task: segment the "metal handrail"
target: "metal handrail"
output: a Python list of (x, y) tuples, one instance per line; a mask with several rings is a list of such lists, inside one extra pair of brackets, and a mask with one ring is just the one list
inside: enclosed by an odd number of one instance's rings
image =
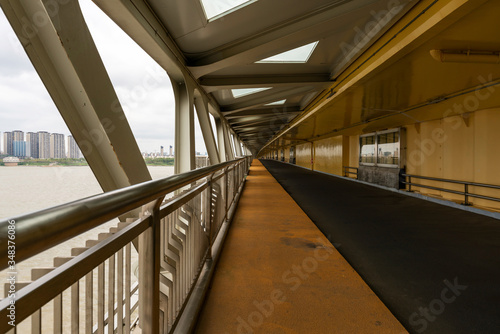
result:
[[(157, 180), (153, 180), (78, 200), (32, 213), (10, 218), (0, 221), (0, 249), (7, 249), (8, 243), (8, 231), (9, 221), (15, 220), (16, 234), (16, 262), (20, 262), (102, 224), (116, 217), (153, 201), (173, 191), (246, 158), (230, 161)], [(0, 252), (0, 271), (7, 267), (8, 256), (7, 252)]]
[[(170, 313), (164, 315), (164, 320), (169, 319), (163, 326), (164, 332), (173, 330), (181, 317), (192, 325), (193, 310), (198, 310), (203, 296), (198, 293), (196, 298), (190, 298), (193, 286), (200, 274), (204, 283), (214, 270), (213, 263), (220, 254), (220, 242), (227, 232), (228, 222), (232, 219), (252, 157), (242, 158), (158, 180), (151, 181), (76, 201), (67, 204), (14, 218), (16, 222), (16, 248), (21, 251), (23, 260), (84, 232), (124, 213), (148, 203), (154, 203), (143, 216), (82, 253), (78, 255), (16, 292), (15, 302), (17, 306), (16, 321), (20, 322), (30, 316), (38, 317), (42, 306), (52, 300), (62, 302), (62, 292), (71, 287), (72, 298), (74, 285), (85, 276), (85, 282), (92, 288), (92, 270), (99, 268), (98, 279), (103, 286), (105, 261), (109, 262), (111, 299), (114, 295), (115, 256), (138, 237), (140, 250), (139, 290), (140, 316), (145, 332), (158, 333), (160, 316), (160, 267), (173, 273), (178, 270), (164, 259), (167, 244), (190, 253), (182, 255), (184, 260), (172, 258), (184, 269), (175, 276), (176, 285), (169, 288), (168, 300), (161, 303), (165, 307), (169, 307)], [(198, 222), (191, 224), (188, 216), (174, 223), (183, 226), (185, 234), (169, 230), (184, 240), (182, 244), (160, 237), (161, 229), (166, 229), (168, 224), (167, 216), (175, 217), (181, 213), (182, 206), (185, 213), (198, 211)], [(105, 326), (113, 326), (113, 313), (123, 311), (123, 305), (108, 300), (108, 316), (105, 320), (103, 308), (97, 321), (101, 329)], [(165, 195), (190, 184), (194, 186), (164, 204), (159, 205)], [(6, 318), (9, 311), (10, 299), (0, 300), (0, 316)], [(211, 218), (212, 206), (216, 212), (220, 200), (224, 204), (217, 217)], [(214, 184), (223, 182), (223, 195), (213, 191)], [(122, 266), (122, 287), (117, 289), (117, 297), (123, 302), (123, 270)], [(193, 305), (186, 316), (182, 311), (188, 300)], [(10, 325), (3, 321), (0, 325), (0, 332), (8, 331)], [(62, 322), (62, 307), (59, 307), (58, 324)], [(12, 219), (0, 222), (0, 227), (4, 228)], [(213, 233), (212, 228), (220, 228), (220, 224), (224, 225), (220, 232)], [(202, 265), (205, 270), (200, 273), (195, 265)], [(104, 304), (104, 292), (97, 295)], [(19, 252), (15, 256), (17, 262), (22, 261)], [(2, 238), (0, 242), (7, 249), (7, 242)], [(130, 323), (130, 311), (125, 318)], [(8, 232), (1, 235), (7, 240)], [(130, 274), (130, 262), (126, 271)], [(56, 322), (56, 313), (54, 313), (54, 327)], [(197, 204), (205, 207), (196, 209)], [(126, 295), (131, 289), (125, 288)], [(118, 317), (120, 324), (123, 314)], [(30, 240), (34, 240), (34, 244), (29, 244)], [(123, 260), (116, 260), (123, 264)]]
[[(408, 185), (408, 191), (412, 192), (411, 186), (413, 186), (430, 189), (451, 193), (459, 195), (463, 195), (465, 200), (462, 204), (468, 206), (473, 204), (469, 202), (469, 197), (478, 198), (493, 201), (500, 202), (500, 198), (475, 194), (469, 192), (469, 186), (473, 186), (486, 188), (493, 189), (500, 189), (500, 186), (496, 185), (481, 183), (448, 179), (432, 177), (423, 176), (411, 174), (401, 174), (405, 179), (403, 183)], [(453, 190), (449, 189), (425, 185), (420, 184), (411, 182), (412, 178), (428, 180), (440, 182), (446, 182), (448, 183), (464, 185), (464, 191)], [(408, 181), (405, 180), (408, 178)]]

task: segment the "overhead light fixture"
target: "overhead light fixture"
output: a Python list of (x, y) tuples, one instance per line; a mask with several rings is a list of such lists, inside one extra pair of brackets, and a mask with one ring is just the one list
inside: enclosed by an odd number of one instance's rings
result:
[(500, 51), (485, 51), (463, 50), (430, 50), (431, 56), (436, 60), (442, 62), (474, 63), (496, 64), (500, 62)]

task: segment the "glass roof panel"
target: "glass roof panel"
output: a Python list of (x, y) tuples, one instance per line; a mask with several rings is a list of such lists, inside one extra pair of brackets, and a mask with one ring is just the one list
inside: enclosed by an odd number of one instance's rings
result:
[(273, 56), (257, 61), (257, 63), (306, 63), (314, 51), (319, 41), (311, 43)]
[(200, 0), (206, 16), (209, 21), (212, 21), (239, 9), (253, 2), (258, 0)]
[(266, 90), (270, 89), (270, 87), (265, 87), (267, 88), (251, 88), (237, 89), (233, 89), (231, 90), (234, 98), (238, 98), (249, 95)]
[(268, 106), (277, 105), (281, 105), (285, 103), (286, 99), (283, 99), (283, 100), (272, 102), (264, 105)]

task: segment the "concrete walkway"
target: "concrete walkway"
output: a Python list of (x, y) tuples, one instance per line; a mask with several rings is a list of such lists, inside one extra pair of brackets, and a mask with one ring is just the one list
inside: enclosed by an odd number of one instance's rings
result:
[(500, 333), (500, 222), (495, 219), (349, 180), (308, 170), (292, 165), (270, 160), (263, 160), (264, 165), (317, 226), (391, 311), (411, 333), (438, 334), (495, 334)]
[(313, 333), (317, 334), (350, 333), (408, 333), (404, 328), (323, 235), (308, 217), (263, 166), (259, 161), (254, 160), (236, 213), (229, 232), (209, 291), (198, 322), (196, 333), (231, 334), (235, 333), (296, 334)]

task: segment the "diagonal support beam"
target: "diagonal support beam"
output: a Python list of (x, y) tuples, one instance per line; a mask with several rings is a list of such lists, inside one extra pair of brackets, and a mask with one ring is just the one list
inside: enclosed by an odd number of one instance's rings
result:
[(230, 131), (229, 126), (225, 123), (227, 122), (223, 122), (222, 124), (223, 140), (228, 160), (234, 160), (235, 157), (230, 138)]
[(213, 130), (212, 127), (209, 116), (209, 112), (208, 109), (209, 107), (207, 99), (202, 96), (204, 95), (198, 94), (195, 98), (195, 107), (205, 143), (211, 164), (216, 164), (220, 163), (219, 153), (218, 152)]
[(131, 130), (86, 24), (77, 1), (47, 2), (47, 9), (41, 0), (1, 0), (0, 3), (5, 14), (62, 116), (104, 191), (109, 191), (152, 179), (151, 178)]

